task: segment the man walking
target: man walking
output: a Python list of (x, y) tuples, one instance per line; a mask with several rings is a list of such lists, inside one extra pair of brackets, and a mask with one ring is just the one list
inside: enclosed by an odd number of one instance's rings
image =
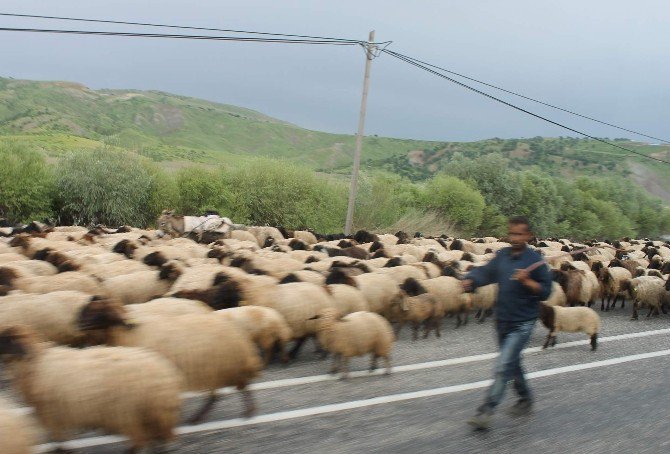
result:
[(527, 344), (539, 313), (539, 303), (550, 296), (552, 285), (551, 273), (546, 263), (529, 271), (528, 267), (542, 260), (542, 255), (526, 246), (532, 237), (531, 227), (527, 218), (519, 216), (508, 220), (508, 236), (511, 247), (501, 249), (489, 263), (471, 271), (462, 282), (465, 291), (473, 291), (478, 287), (495, 283), (499, 285), (495, 311), (497, 337), (500, 351), (494, 370), (494, 382), (487, 392), (485, 402), (479, 407), (475, 416), (467, 422), (476, 429), (483, 430), (488, 428), (493, 411), (503, 398), (507, 382), (512, 380), (520, 400), (509, 411), (514, 415), (524, 415), (530, 411), (532, 404), (532, 395), (524, 376), (520, 356), (521, 352)]

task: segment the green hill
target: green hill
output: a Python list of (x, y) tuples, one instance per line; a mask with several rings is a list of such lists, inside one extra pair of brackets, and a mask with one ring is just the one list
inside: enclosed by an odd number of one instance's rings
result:
[[(104, 146), (130, 149), (161, 163), (168, 169), (189, 162), (207, 164), (236, 163), (260, 156), (288, 159), (324, 172), (346, 174), (350, 172), (355, 136), (311, 131), (248, 109), (155, 91), (117, 90), (94, 90), (73, 82), (43, 82), (0, 78), (0, 141), (19, 141), (55, 157), (70, 149), (95, 149)], [(445, 168), (457, 152), (473, 158), (492, 152), (500, 152), (511, 159), (511, 168), (520, 169), (536, 166), (553, 176), (612, 175), (630, 179), (670, 203), (670, 168), (632, 155), (593, 140), (568, 138), (492, 139), (475, 142), (432, 142), (367, 136), (364, 142), (363, 168), (381, 169), (407, 177), (414, 181), (426, 179)], [(670, 160), (670, 146), (657, 146), (620, 139), (614, 141), (643, 153)]]

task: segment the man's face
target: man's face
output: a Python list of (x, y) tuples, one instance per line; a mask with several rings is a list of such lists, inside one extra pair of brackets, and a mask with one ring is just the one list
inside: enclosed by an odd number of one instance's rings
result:
[(523, 224), (509, 224), (508, 229), (508, 235), (509, 241), (512, 246), (513, 250), (521, 250), (532, 237), (532, 234), (528, 228), (528, 226)]

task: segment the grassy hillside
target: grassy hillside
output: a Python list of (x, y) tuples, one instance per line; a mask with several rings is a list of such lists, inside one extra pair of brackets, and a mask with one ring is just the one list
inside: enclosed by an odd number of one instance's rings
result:
[[(55, 158), (72, 149), (94, 150), (103, 146), (134, 151), (162, 164), (167, 168), (177, 168), (189, 163), (234, 165), (261, 156), (288, 159), (327, 173), (346, 174), (350, 172), (355, 136), (310, 131), (248, 109), (154, 91), (114, 90), (92, 90), (80, 84), (68, 82), (40, 82), (0, 78), (0, 142), (19, 142)], [(670, 204), (670, 166), (636, 157), (596, 141), (570, 138), (494, 139), (464, 143), (429, 142), (367, 136), (364, 142), (363, 168), (382, 169), (418, 181), (429, 178), (447, 166), (451, 158), (458, 153), (474, 158), (493, 152), (500, 152), (511, 160), (511, 169), (523, 169), (535, 166), (554, 176), (574, 177), (582, 175), (617, 176), (631, 180)], [(615, 142), (644, 153), (670, 160), (670, 146), (655, 146), (615, 138)]]

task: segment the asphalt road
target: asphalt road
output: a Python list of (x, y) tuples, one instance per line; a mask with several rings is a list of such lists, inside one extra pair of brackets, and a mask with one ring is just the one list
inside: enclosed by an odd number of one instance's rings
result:
[[(313, 352), (313, 344), (307, 343), (297, 362), (287, 367), (271, 366), (257, 381), (255, 395), (259, 411), (257, 417), (247, 420), (241, 418), (242, 399), (234, 393), (223, 396), (205, 424), (198, 426), (180, 426), (181, 436), (167, 448), (171, 453), (269, 453), (448, 452), (551, 453), (670, 452), (670, 439), (667, 435), (670, 400), (667, 385), (670, 374), (670, 319), (667, 315), (630, 322), (630, 303), (625, 308), (602, 314), (601, 344), (596, 352), (591, 352), (585, 335), (560, 333), (557, 348), (539, 351), (547, 332), (539, 323), (536, 327), (524, 362), (536, 400), (533, 414), (520, 418), (509, 417), (504, 410), (515, 401), (511, 388), (495, 416), (491, 430), (485, 433), (473, 433), (465, 423), (482, 400), (493, 363), (492, 355), (496, 350), (491, 320), (454, 329), (454, 319), (446, 319), (442, 339), (410, 340), (410, 329), (405, 328), (394, 348), (394, 371), (391, 376), (359, 374), (344, 382), (325, 375), (331, 362), (318, 360)], [(86, 434), (73, 445), (78, 453), (117, 453), (126, 447), (98, 434)], [(194, 413), (202, 397), (187, 398), (183, 415)], [(351, 361), (351, 371), (366, 370), (368, 357)]]

